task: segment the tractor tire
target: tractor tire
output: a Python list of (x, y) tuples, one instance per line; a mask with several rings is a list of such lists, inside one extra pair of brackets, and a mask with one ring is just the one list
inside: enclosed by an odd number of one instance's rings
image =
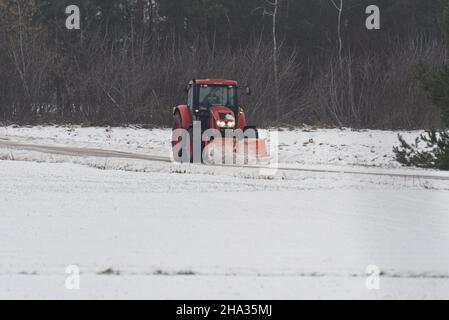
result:
[(182, 122), (181, 117), (179, 113), (180, 112), (176, 112), (174, 115), (173, 120), (172, 130), (174, 130), (182, 128)]
[(259, 131), (257, 127), (255, 126), (247, 126), (245, 127), (244, 127), (243, 131), (246, 132), (246, 130), (254, 130), (255, 134), (255, 138), (258, 139), (259, 139)]
[[(173, 121), (172, 130), (182, 129), (182, 122), (181, 115), (178, 113), (180, 112), (176, 112), (174, 116)], [(182, 149), (179, 150), (177, 155), (174, 154), (175, 151), (174, 148), (177, 144), (181, 143), (181, 138), (177, 138), (179, 139), (176, 141), (172, 139), (172, 150), (174, 159), (178, 158), (179, 159), (183, 157), (182, 150)], [(191, 154), (190, 156), (190, 163), (194, 162), (193, 161), (193, 158)], [(192, 137), (190, 130), (189, 128), (189, 132)]]
[[(180, 114), (177, 111), (174, 115), (173, 120), (172, 130), (173, 132), (178, 129), (181, 129), (182, 127), (182, 122)], [(179, 151), (177, 156), (174, 153), (174, 148), (179, 142), (180, 144), (180, 139), (179, 137), (177, 141), (175, 141), (172, 136), (172, 150), (174, 159), (178, 158), (182, 158), (182, 150)]]

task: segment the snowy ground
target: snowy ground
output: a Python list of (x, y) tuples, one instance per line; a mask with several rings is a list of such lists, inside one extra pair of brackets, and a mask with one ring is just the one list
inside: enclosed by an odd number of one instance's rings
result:
[[(76, 298), (233, 299), (372, 298), (376, 299), (397, 298), (449, 298), (449, 183), (444, 180), (312, 172), (280, 172), (274, 177), (261, 177), (255, 169), (205, 167), (196, 165), (178, 166), (172, 164), (121, 159), (113, 161), (113, 168), (130, 168), (136, 172), (120, 170), (101, 170), (81, 165), (97, 162), (98, 167), (109, 168), (105, 160), (57, 156), (18, 150), (0, 150), (0, 154), (11, 154), (0, 165), (0, 298), (57, 298), (72, 299)], [(308, 131), (281, 131), (281, 159), (286, 164), (328, 165), (373, 165), (397, 173), (391, 152), (397, 133), (376, 131), (358, 132), (334, 130)], [(30, 143), (102, 148), (165, 155), (169, 147), (169, 130), (78, 128), (22, 128), (2, 127), (0, 138)], [(66, 270), (68, 265), (79, 265), (81, 272), (81, 290), (66, 290)], [(366, 267), (376, 265), (382, 271), (379, 290), (367, 290)], [(9, 160), (40, 160), (39, 163)]]
[[(398, 132), (411, 142), (421, 132), (415, 131), (406, 131), (402, 132), (367, 130), (363, 131), (354, 131), (350, 129), (322, 129), (318, 130), (308, 129), (282, 129), (279, 133), (279, 146), (280, 150), (279, 162), (289, 164), (310, 164), (371, 166), (391, 168), (396, 168), (400, 166), (394, 159), (393, 146), (398, 145)], [(171, 148), (171, 131), (167, 129), (113, 128), (82, 128), (78, 126), (22, 127), (9, 126), (0, 128), (0, 138), (23, 142), (48, 145), (57, 145), (94, 148), (102, 148), (114, 150), (138, 152), (156, 155), (169, 156)]]

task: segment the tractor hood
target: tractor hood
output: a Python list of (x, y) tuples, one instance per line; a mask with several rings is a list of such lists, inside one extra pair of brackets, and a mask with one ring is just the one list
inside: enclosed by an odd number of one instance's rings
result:
[(236, 119), (234, 113), (230, 108), (223, 106), (214, 106), (210, 108), (211, 118), (212, 118), (214, 122), (221, 121), (228, 123), (226, 122), (236, 122)]

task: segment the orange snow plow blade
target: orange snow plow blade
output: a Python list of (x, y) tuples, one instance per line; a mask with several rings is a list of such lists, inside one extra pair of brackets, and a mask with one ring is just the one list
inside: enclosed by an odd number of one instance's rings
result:
[(247, 148), (249, 154), (254, 154), (259, 158), (267, 157), (268, 155), (266, 143), (266, 139), (245, 139), (244, 142), (244, 148)]
[(234, 138), (221, 138), (213, 140), (206, 145), (204, 149), (203, 156), (205, 163), (214, 164), (256, 164), (261, 159), (268, 157), (267, 147), (265, 139), (246, 139), (238, 140)]

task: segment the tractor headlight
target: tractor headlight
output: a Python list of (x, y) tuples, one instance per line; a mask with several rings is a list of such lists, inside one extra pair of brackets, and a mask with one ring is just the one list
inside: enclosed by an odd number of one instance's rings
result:
[(229, 122), (227, 123), (229, 124), (227, 124), (229, 128), (234, 128), (235, 126), (235, 122), (231, 121)]
[(222, 128), (226, 127), (226, 123), (223, 121), (217, 121), (217, 126), (221, 128)]

